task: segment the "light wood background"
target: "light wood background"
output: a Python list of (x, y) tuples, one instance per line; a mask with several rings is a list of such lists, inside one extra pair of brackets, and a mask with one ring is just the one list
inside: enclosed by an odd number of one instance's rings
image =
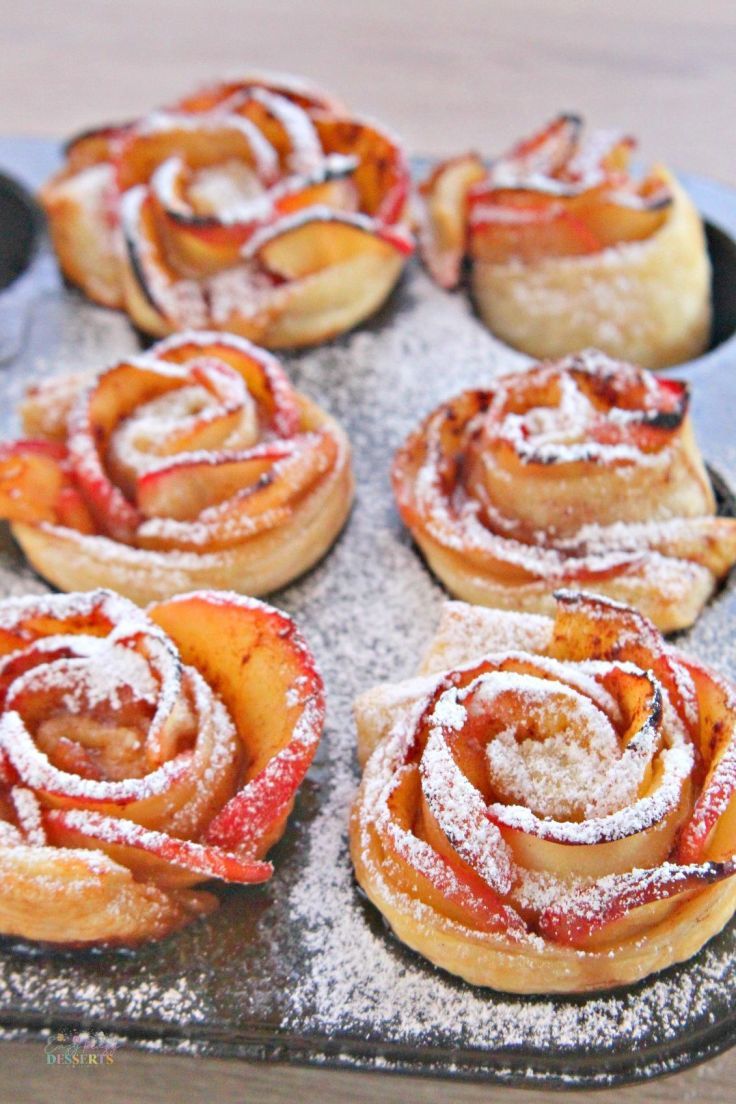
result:
[(579, 109), (600, 124), (621, 125), (640, 136), (644, 156), (736, 183), (733, 116), (736, 99), (736, 4), (727, 0), (467, 0), (1, 0), (0, 129), (7, 132), (62, 136), (87, 125), (137, 115), (220, 73), (256, 66), (302, 73), (340, 94), (352, 107), (389, 122), (415, 153), (444, 154), (474, 145), (486, 153), (500, 149), (561, 108)]
[[(731, 0), (606, 0), (259, 0), (0, 0), (2, 55), (0, 63), (0, 132), (61, 137), (83, 126), (135, 116), (219, 74), (258, 66), (302, 73), (340, 94), (352, 107), (390, 123), (414, 152), (440, 155), (475, 147), (486, 154), (499, 150), (561, 108), (581, 110), (599, 124), (620, 125), (640, 137), (642, 157), (736, 184), (733, 119), (736, 106), (736, 4)], [(540, 1104), (549, 1094), (314, 1070), (300, 1070), (123, 1052), (110, 1068), (81, 1070), (45, 1067), (40, 1045), (6, 1044), (0, 1048), (0, 1103), (31, 1104), (86, 1098), (97, 1104), (185, 1104), (189, 1101), (290, 1104), (294, 1101), (428, 1104), (435, 1101)], [(701, 1104), (725, 1104), (736, 1096), (736, 1051), (697, 1069), (637, 1088), (577, 1096), (579, 1101), (625, 1104), (697, 1101)]]

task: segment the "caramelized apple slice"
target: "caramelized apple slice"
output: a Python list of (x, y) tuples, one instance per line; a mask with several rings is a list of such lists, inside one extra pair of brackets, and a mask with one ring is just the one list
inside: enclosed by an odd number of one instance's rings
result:
[(612, 875), (600, 881), (587, 902), (583, 891), (579, 899), (572, 898), (571, 907), (555, 906), (544, 909), (540, 915), (539, 926), (542, 934), (560, 944), (580, 947), (585, 946), (593, 935), (604, 936), (606, 929), (631, 913), (634, 923), (646, 924), (646, 917), (637, 918), (637, 911), (649, 909), (656, 904), (673, 900), (679, 896), (718, 882), (736, 873), (736, 863), (708, 863), (697, 866), (679, 867), (671, 863), (654, 870), (638, 870), (619, 875)]
[(173, 110), (197, 113), (208, 112), (245, 93), (252, 93), (255, 89), (271, 91), (305, 109), (322, 109), (342, 114), (345, 110), (341, 102), (317, 86), (306, 80), (269, 73), (248, 73), (237, 79), (222, 81), (205, 87), (177, 102)]
[(156, 354), (159, 359), (176, 364), (184, 364), (194, 358), (214, 358), (230, 366), (241, 376), (255, 402), (263, 408), (262, 421), (266, 428), (272, 428), (279, 438), (291, 437), (298, 431), (300, 423), (300, 411), (290, 384), (280, 363), (266, 351), (231, 333), (208, 332), (203, 334), (176, 335), (157, 345)]
[(108, 444), (113, 430), (141, 401), (165, 394), (178, 386), (180, 381), (139, 365), (123, 362), (102, 376), (89, 395), (83, 394), (70, 420), (69, 451), (81, 489), (103, 532), (126, 542), (130, 540), (140, 520), (139, 512), (122, 491), (111, 479), (105, 465)]
[(627, 242), (645, 240), (657, 232), (664, 225), (673, 202), (670, 195), (658, 196), (652, 202), (633, 194), (621, 192), (600, 196), (593, 194), (582, 196), (571, 204), (571, 210), (597, 238), (603, 248)]
[(629, 661), (644, 669), (650, 669), (665, 688), (679, 714), (685, 719), (692, 738), (696, 740), (700, 727), (695, 699), (695, 687), (689, 672), (691, 661), (681, 662), (665, 645), (660, 633), (651, 621), (636, 610), (595, 594), (560, 589), (555, 595), (557, 605), (551, 654), (565, 660), (601, 659)]
[(475, 259), (497, 264), (504, 264), (514, 260), (526, 263), (539, 262), (548, 257), (562, 257), (589, 254), (601, 249), (600, 241), (581, 219), (577, 218), (559, 203), (543, 207), (482, 206), (473, 212), (470, 227), (470, 251)]
[(61, 526), (90, 535), (98, 531), (92, 514), (80, 491), (73, 485), (69, 484), (61, 486), (56, 503), (56, 523)]
[(710, 764), (689, 822), (681, 833), (678, 848), (678, 858), (684, 862), (701, 862), (705, 859), (731, 859), (736, 852), (736, 746), (734, 746), (733, 717), (736, 710), (736, 701), (732, 688), (696, 661), (682, 659), (695, 686), (699, 716), (698, 746), (704, 763)]
[(322, 149), (308, 111), (288, 97), (265, 87), (252, 87), (239, 90), (220, 105), (220, 109), (250, 119), (276, 152), (282, 173), (303, 171), (317, 165), (322, 158)]
[(355, 180), (362, 210), (382, 222), (392, 224), (402, 219), (408, 198), (409, 174), (404, 154), (399, 145), (388, 136), (368, 124), (359, 122), (352, 118), (338, 118), (316, 111), (312, 117), (325, 152), (329, 154), (341, 154), (356, 158)]
[(128, 123), (118, 125), (111, 124), (84, 131), (72, 137), (66, 144), (63, 151), (67, 162), (66, 169), (70, 176), (94, 165), (113, 160), (119, 145), (133, 124)]
[(615, 130), (597, 129), (588, 133), (577, 145), (573, 154), (559, 171), (560, 178), (578, 185), (582, 188), (595, 186), (603, 180), (625, 179), (629, 164), (631, 153), (636, 144), (634, 139)]
[(424, 199), (425, 209), (419, 236), (421, 252), (431, 274), (439, 285), (448, 289), (456, 286), (459, 280), (462, 260), (465, 251), (468, 195), (471, 188), (486, 177), (486, 169), (477, 154), (469, 154), (441, 163), (419, 190)]
[[(172, 519), (162, 532), (156, 522), (139, 527), (136, 540), (143, 547), (200, 551), (204, 542), (208, 550), (230, 547), (246, 538), (285, 522), (300, 499), (334, 464), (338, 446), (333, 434), (323, 431), (305, 435), (290, 442), (283, 457), (274, 459), (256, 482), (247, 485), (220, 503), (205, 507), (196, 517), (196, 529), (186, 522)], [(198, 496), (196, 486), (190, 489), (185, 486), (188, 477), (186, 464), (166, 470), (166, 477), (170, 488), (174, 488), (175, 508), (182, 513), (194, 509), (199, 498), (205, 498), (206, 492), (202, 490)], [(257, 468), (247, 463), (239, 469), (232, 468), (224, 473), (221, 485), (216, 479), (213, 485), (223, 490), (238, 469), (250, 479)], [(155, 496), (155, 473), (143, 483), (153, 487)]]
[(409, 255), (413, 248), (410, 238), (400, 230), (381, 227), (365, 216), (335, 212), (325, 208), (309, 208), (304, 213), (280, 220), (255, 234), (246, 248), (246, 255), (262, 264), (269, 272), (285, 280), (299, 279), (351, 260), (362, 254), (371, 253), (385, 256), (394, 253)]
[(564, 113), (556, 117), (551, 123), (529, 138), (521, 141), (502, 158), (499, 164), (504, 170), (508, 169), (515, 174), (530, 174), (551, 175), (563, 167), (575, 150), (582, 127), (582, 118), (576, 114)]
[(123, 266), (123, 279), (128, 309), (135, 323), (146, 332), (163, 336), (176, 327), (203, 328), (207, 323), (208, 315), (206, 302), (201, 288), (195, 281), (182, 278), (171, 266), (162, 249), (156, 222), (154, 199), (145, 187), (139, 186), (127, 191), (121, 200), (121, 219), (126, 251), (126, 262)]
[[(80, 484), (106, 532), (131, 539), (141, 518), (132, 502), (136, 489), (136, 466), (129, 456), (139, 453), (153, 459), (218, 448), (236, 428), (241, 431), (240, 448), (246, 447), (257, 435), (255, 410), (249, 402), (243, 375), (227, 364), (196, 355), (186, 368), (166, 370), (144, 360), (121, 363), (101, 375), (88, 393), (83, 396), (71, 420), (69, 444), (70, 453), (79, 471)], [(155, 440), (144, 429), (141, 441), (136, 438), (139, 428), (135, 413), (142, 410), (144, 424), (147, 404), (194, 384), (214, 397), (216, 405), (179, 418), (175, 425), (166, 425)], [(159, 468), (167, 466), (159, 460)]]
[[(235, 724), (244, 749), (247, 766), (243, 788), (210, 824), (207, 842), (219, 847), (238, 848), (241, 853), (260, 857), (280, 835), (293, 803), (296, 787), (301, 782), (313, 758), (324, 721), (323, 683), (306, 646), (291, 619), (262, 603), (225, 592), (220, 594), (201, 592), (151, 606), (149, 614), (175, 641), (183, 661), (196, 667), (210, 685), (216, 688)], [(274, 709), (274, 702), (285, 703), (285, 708)]]
[(390, 792), (385, 800), (388, 816), (376, 822), (376, 834), (392, 872), (392, 879), (410, 896), (417, 897), (450, 918), (481, 931), (524, 931), (523, 921), (498, 895), (460, 861), (453, 858), (451, 849), (436, 850), (433, 842), (422, 839), (416, 833), (415, 815), (421, 796), (418, 766), (408, 763), (397, 773)]
[(12, 522), (36, 523), (45, 521), (89, 534), (96, 531), (94, 520), (86, 503), (67, 468), (67, 451), (62, 445), (48, 441), (23, 440), (0, 446), (0, 516)]
[(21, 441), (14, 443), (0, 445), (0, 516), (9, 520), (29, 523), (43, 521), (57, 521), (56, 508), (61, 490), (66, 480), (62, 467), (67, 452), (63, 446), (43, 441)]
[(274, 209), (281, 214), (289, 214), (307, 207), (317, 206), (349, 212), (358, 210), (359, 198), (354, 176), (357, 165), (355, 158), (338, 155), (331, 155), (309, 173), (291, 177), (273, 189)]
[(214, 846), (200, 844), (171, 836), (166, 833), (142, 827), (132, 821), (116, 817), (110, 817), (86, 810), (49, 810), (43, 819), (53, 841), (60, 847), (101, 849), (117, 862), (131, 870), (139, 877), (152, 878), (163, 888), (182, 886), (213, 878), (244, 884), (267, 881), (272, 873), (272, 864), (248, 857), (233, 854)]
[(182, 160), (174, 156), (154, 172), (151, 186), (160, 215), (159, 223), (165, 239), (167, 254), (180, 274), (202, 277), (238, 264), (243, 246), (257, 227), (277, 214), (287, 214), (312, 206), (319, 205), (338, 210), (353, 211), (357, 209), (357, 191), (350, 177), (356, 164), (348, 158), (330, 158), (310, 173), (291, 177), (269, 190), (207, 214), (200, 213), (190, 201), (189, 191), (192, 175)]
[(253, 169), (266, 185), (276, 180), (278, 165), (276, 155), (258, 129), (247, 119), (237, 116), (216, 115), (191, 117), (184, 115), (162, 115), (155, 116), (140, 128), (130, 133), (123, 143), (117, 159), (117, 183), (120, 191), (124, 192), (136, 185), (148, 182), (159, 165), (174, 156), (178, 156), (193, 170), (223, 163), (234, 158), (242, 161)]
[(242, 247), (260, 218), (268, 212), (268, 205), (264, 198), (242, 205), (250, 210), (250, 218), (246, 212), (239, 218), (231, 219), (197, 213), (188, 198), (188, 187), (192, 174), (180, 157), (172, 157), (159, 166), (152, 177), (151, 192), (160, 216), (158, 222), (165, 236), (168, 253), (178, 270), (185, 275), (203, 276), (238, 262)]
[(274, 464), (293, 452), (293, 445), (283, 443), (264, 446), (231, 458), (225, 455), (215, 463), (210, 459), (204, 460), (188, 459), (145, 473), (138, 482), (137, 501), (141, 513), (147, 517), (166, 517), (181, 520), (194, 519), (204, 510), (245, 492), (254, 490), (259, 483), (265, 482)]

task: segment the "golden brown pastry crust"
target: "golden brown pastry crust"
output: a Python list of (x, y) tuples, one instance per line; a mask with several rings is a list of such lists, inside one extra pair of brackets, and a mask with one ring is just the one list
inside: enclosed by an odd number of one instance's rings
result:
[[(602, 599), (568, 592), (561, 599), (556, 620), (450, 604), (420, 678), (366, 692), (356, 703), (360, 758), (367, 763), (351, 819), (351, 851), (358, 881), (401, 940), (436, 964), (473, 983), (513, 992), (579, 992), (629, 984), (692, 955), (731, 918), (736, 908), (733, 819), (734, 692), (719, 677), (665, 645), (652, 625), (632, 611)], [(602, 742), (609, 723), (616, 736), (601, 759)], [(642, 755), (635, 778), (626, 771)]]
[(227, 330), (271, 348), (318, 343), (350, 329), (378, 309), (394, 287), (414, 243), (404, 227), (410, 178), (403, 150), (391, 135), (352, 116), (330, 96), (306, 84), (257, 74), (211, 87), (134, 123), (90, 131), (69, 142), (63, 167), (40, 192), (62, 272), (96, 302), (127, 310), (138, 328), (157, 337), (190, 328)]
[(688, 194), (665, 169), (659, 170), (672, 190), (673, 202), (663, 226), (650, 239), (609, 247), (601, 252), (572, 257), (549, 258), (532, 264), (517, 262), (496, 265), (475, 259), (472, 269), (472, 289), (481, 317), (492, 332), (511, 346), (539, 358), (561, 356), (573, 350), (595, 346), (615, 358), (628, 360), (650, 369), (659, 369), (700, 356), (708, 344), (711, 323), (710, 268), (702, 221)]
[(692, 624), (716, 585), (736, 560), (736, 520), (716, 517), (713, 493), (690, 425), (687, 388), (590, 351), (556, 362), (545, 363), (499, 378), (488, 389), (465, 392), (434, 410), (398, 451), (392, 473), (399, 511), (436, 574), (454, 595), (473, 603), (550, 614), (554, 612), (553, 592), (560, 586), (573, 586), (607, 595), (637, 607), (666, 632)]
[(264, 604), (226, 592), (200, 591), (154, 606), (146, 613), (108, 590), (10, 600), (0, 602), (0, 652), (5, 696), (0, 721), (0, 869), (3, 879), (0, 919), (1, 934), (60, 944), (129, 944), (162, 937), (217, 907), (217, 897), (198, 886), (213, 879), (245, 884), (265, 881), (273, 871), (264, 856), (283, 832), (298, 787), (315, 753), (324, 717), (323, 686), (309, 650), (287, 617)]
[(577, 115), (563, 114), (487, 166), (473, 152), (441, 163), (419, 187), (418, 220), (420, 249), (430, 273), (443, 288), (458, 286), (463, 258), (470, 258), (472, 293), (483, 321), (502, 341), (534, 357), (559, 357), (590, 346), (650, 369), (660, 369), (698, 356), (708, 345), (711, 319), (710, 266), (702, 221), (690, 198), (666, 168), (657, 165), (641, 179), (633, 178), (628, 169), (634, 139), (612, 131), (583, 131), (583, 119)]
[[(354, 485), (347, 437), (335, 421), (307, 398), (294, 392), (276, 360), (233, 335), (185, 334), (154, 347), (143, 357), (118, 365), (92, 380), (54, 381), (33, 390), (24, 407), (25, 426), (43, 439), (6, 446), (0, 484), (16, 538), (36, 570), (65, 591), (107, 586), (142, 604), (200, 587), (215, 587), (259, 595), (276, 589), (310, 568), (328, 551), (344, 524), (352, 502)], [(38, 460), (29, 450), (48, 449), (48, 471), (30, 476), (18, 498), (18, 467)], [(38, 491), (48, 487), (49, 501)]]

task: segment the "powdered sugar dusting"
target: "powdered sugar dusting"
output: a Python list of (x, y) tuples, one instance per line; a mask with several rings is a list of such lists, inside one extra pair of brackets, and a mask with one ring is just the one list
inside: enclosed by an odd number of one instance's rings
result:
[[(512, 728), (503, 729), (486, 748), (491, 778), (497, 787), (510, 796), (516, 804), (522, 804), (542, 815), (557, 819), (570, 818), (573, 814), (591, 816), (591, 809), (603, 801), (614, 808), (630, 804), (636, 798), (637, 778), (627, 779), (628, 785), (611, 794), (608, 783), (611, 769), (618, 758), (618, 745), (614, 729), (607, 717), (591, 703), (558, 683), (554, 694), (569, 698), (575, 709), (565, 714), (570, 723), (565, 729), (549, 735), (544, 740), (528, 738), (518, 741)], [(523, 702), (536, 689), (535, 680), (525, 675), (517, 675)], [(493, 699), (482, 692), (484, 706), (492, 705)]]
[[(253, 1023), (277, 1029), (280, 1048), (307, 1039), (300, 1055), (310, 1061), (407, 1069), (412, 1051), (425, 1069), (462, 1073), (480, 1067), (491, 1080), (522, 1076), (530, 1085), (550, 1077), (544, 1056), (558, 1055), (562, 1071), (553, 1077), (560, 1084), (580, 1082), (580, 1053), (586, 1048), (600, 1063), (586, 1072), (587, 1083), (606, 1084), (623, 1049), (630, 1057), (629, 1070), (671, 1070), (681, 1064), (679, 1042), (692, 1025), (704, 1028), (733, 1010), (734, 935), (731, 928), (692, 962), (629, 990), (577, 1000), (520, 999), (468, 988), (399, 947), (356, 893), (346, 852), (346, 820), (357, 782), (351, 700), (369, 685), (413, 674), (435, 628), (443, 598), (396, 518), (388, 483), (388, 458), (421, 416), (462, 387), (483, 386), (495, 371), (523, 363), (523, 358), (502, 349), (473, 317), (462, 296), (442, 294), (414, 267), (393, 302), (372, 325), (335, 344), (290, 358), (293, 380), (347, 426), (354, 448), (359, 498), (349, 527), (329, 557), (305, 579), (274, 598), (296, 618), (326, 677), (330, 713), (327, 734), (280, 851), (277, 876), (266, 887), (228, 892), (221, 911), (164, 943), (129, 955), (55, 957), (41, 953), (29, 959), (10, 946), (0, 954), (0, 997), (8, 1018), (19, 1012), (30, 1024), (79, 1021), (123, 1034), (131, 1023), (150, 1049), (205, 1053), (215, 1038), (232, 1053), (245, 1053)], [(31, 374), (109, 363), (132, 350), (133, 336), (121, 317), (89, 307), (54, 283), (52, 301), (33, 317), (30, 354), (9, 375), (9, 394), (17, 399)], [(733, 594), (730, 590), (709, 606), (683, 646), (736, 677)], [(736, 479), (736, 449), (728, 449), (730, 372), (720, 374), (712, 402), (695, 394), (695, 420), (708, 459)], [(0, 578), (3, 594), (44, 590), (5, 537)], [(544, 632), (536, 619), (528, 620), (531, 638)], [(671, 1048), (659, 1061), (650, 1057)]]

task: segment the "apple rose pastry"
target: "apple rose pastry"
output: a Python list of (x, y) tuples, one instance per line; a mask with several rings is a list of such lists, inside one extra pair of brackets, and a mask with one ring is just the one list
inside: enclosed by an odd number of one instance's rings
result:
[(348, 330), (376, 311), (391, 291), (414, 244), (404, 226), (409, 188), (408, 166), (400, 144), (377, 126), (358, 120), (323, 92), (287, 79), (254, 76), (208, 88), (135, 123), (87, 132), (68, 143), (63, 167), (40, 192), (63, 273), (97, 303), (125, 309), (140, 329), (157, 337), (188, 328), (229, 330), (272, 348), (313, 344)]
[(394, 458), (393, 481), (399, 511), (432, 568), (452, 593), (472, 603), (551, 614), (554, 590), (565, 585), (605, 594), (637, 607), (666, 632), (689, 626), (736, 559), (736, 519), (715, 516), (715, 498), (690, 425), (687, 387), (590, 351), (498, 378), (489, 389), (467, 391), (437, 408), (408, 439)]
[(360, 756), (366, 764), (351, 823), (351, 849), (359, 883), (402, 941), (439, 966), (475, 984), (518, 993), (576, 992), (631, 983), (696, 953), (736, 911), (735, 693), (725, 680), (666, 644), (652, 623), (635, 611), (604, 598), (568, 591), (558, 593), (555, 619), (451, 604), (419, 678), (366, 692), (356, 704)]
[(336, 422), (303, 395), (293, 390), (276, 359), (232, 334), (182, 334), (154, 345), (147, 354), (121, 362), (87, 382), (71, 376), (33, 387), (22, 411), (28, 439), (0, 446), (0, 515), (11, 520), (13, 533), (34, 568), (61, 590), (82, 590), (105, 585), (141, 604), (200, 587), (214, 587), (261, 595), (284, 585), (319, 560), (337, 537), (349, 511), (354, 491), (348, 440)]
[(0, 900), (0, 934), (64, 944), (126, 944), (159, 938), (217, 907), (217, 896), (195, 887), (212, 879), (243, 884), (264, 882), (273, 872), (264, 855), (282, 834), (297, 790), (311, 762), (321, 734), (324, 712), (322, 683), (309, 650), (288, 617), (262, 603), (225, 592), (194, 592), (156, 605), (145, 612), (112, 592), (100, 590), (88, 593), (0, 600), (0, 870), (4, 887)]
[(708, 344), (711, 318), (710, 271), (702, 221), (690, 198), (667, 170), (659, 165), (640, 181), (632, 180), (627, 167), (634, 140), (612, 132), (594, 131), (584, 138), (580, 117), (562, 114), (541, 132), (517, 145), (488, 169), (474, 153), (442, 163), (420, 187), (420, 240), (426, 264), (442, 287), (456, 286), (465, 254), (472, 260), (472, 289), (481, 317), (494, 334), (510, 345), (536, 357), (556, 357), (593, 345), (615, 356), (655, 370), (696, 357)]

